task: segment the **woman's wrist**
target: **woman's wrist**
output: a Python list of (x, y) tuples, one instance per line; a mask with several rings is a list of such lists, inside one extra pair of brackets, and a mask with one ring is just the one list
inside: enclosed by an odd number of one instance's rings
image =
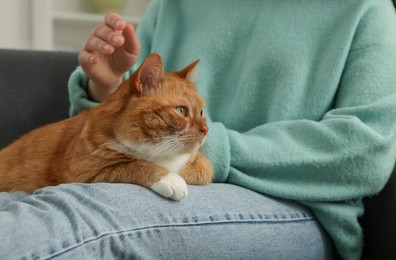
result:
[(98, 84), (90, 79), (89, 78), (88, 85), (88, 89), (87, 87), (88, 94), (90, 99), (97, 102), (101, 102), (102, 101), (113, 93), (118, 87), (122, 82), (123, 78), (119, 77), (111, 86), (107, 85), (102, 85)]

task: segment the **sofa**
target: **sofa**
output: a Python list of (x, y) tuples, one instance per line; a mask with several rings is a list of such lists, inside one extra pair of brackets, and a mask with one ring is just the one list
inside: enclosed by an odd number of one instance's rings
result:
[[(1, 120), (0, 133), (0, 148), (4, 147), (19, 136), (28, 131), (45, 124), (63, 119), (68, 117), (69, 105), (67, 83), (69, 76), (78, 64), (76, 52), (59, 52), (0, 49), (0, 116)], [(366, 213), (360, 220), (364, 230), (365, 240), (363, 259), (396, 259), (396, 175), (394, 171), (392, 176), (384, 189), (378, 195), (365, 199)]]

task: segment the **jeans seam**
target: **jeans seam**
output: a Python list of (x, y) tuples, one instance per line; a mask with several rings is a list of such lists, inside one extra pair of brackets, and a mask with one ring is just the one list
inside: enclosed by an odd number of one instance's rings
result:
[(75, 243), (74, 245), (54, 253), (42, 258), (45, 259), (49, 259), (61, 256), (61, 255), (76, 249), (84, 245), (110, 237), (125, 234), (154, 229), (158, 228), (177, 227), (183, 228), (181, 227), (206, 226), (215, 225), (238, 224), (249, 224), (268, 223), (272, 224), (283, 223), (287, 222), (292, 223), (311, 221), (315, 219), (314, 217), (304, 214), (304, 218), (296, 218), (284, 219), (282, 222), (278, 219), (253, 219), (245, 220), (247, 219), (224, 220), (204, 221), (200, 221), (188, 223), (174, 223), (158, 225), (147, 226), (136, 228), (122, 230), (110, 232), (105, 232), (101, 234), (91, 238), (82, 240), (80, 243)]

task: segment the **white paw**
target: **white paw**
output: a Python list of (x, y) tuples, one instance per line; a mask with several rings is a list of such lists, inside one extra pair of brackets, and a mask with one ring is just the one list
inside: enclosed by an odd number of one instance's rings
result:
[(184, 198), (188, 195), (187, 185), (184, 179), (177, 174), (173, 173), (169, 173), (169, 174), (163, 177), (157, 182), (153, 184), (152, 184), (150, 188), (154, 191), (163, 196), (174, 200), (179, 200)]

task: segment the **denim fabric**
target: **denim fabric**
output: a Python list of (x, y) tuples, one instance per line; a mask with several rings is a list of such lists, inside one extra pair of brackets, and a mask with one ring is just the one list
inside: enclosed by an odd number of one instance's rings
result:
[(308, 210), (298, 204), (268, 197), (240, 187), (227, 184), (214, 184), (207, 186), (189, 186), (189, 197), (180, 201), (171, 201), (163, 198), (148, 189), (135, 185), (98, 183), (100, 184), (70, 184), (44, 188), (31, 195), (23, 193), (0, 193), (0, 228), (1, 232), (0, 259), (194, 259), (326, 259), (333, 253), (333, 246), (328, 236)]

